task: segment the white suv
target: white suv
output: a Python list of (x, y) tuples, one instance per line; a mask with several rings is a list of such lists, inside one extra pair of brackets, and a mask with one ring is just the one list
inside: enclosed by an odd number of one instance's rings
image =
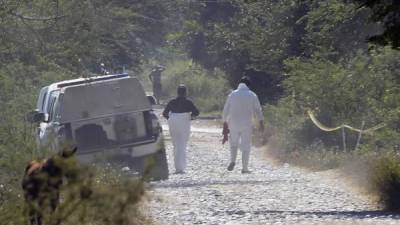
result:
[[(64, 143), (74, 143), (78, 148), (78, 157), (81, 161), (88, 162), (98, 159), (105, 159), (109, 162), (116, 162), (121, 166), (126, 166), (141, 173), (145, 171), (148, 164), (154, 165), (150, 168), (150, 175), (157, 179), (168, 179), (168, 168), (161, 127), (158, 120), (152, 109), (153, 98), (146, 96), (143, 88), (138, 79), (125, 74), (110, 75), (61, 81), (42, 88), (37, 101), (37, 109), (29, 117), (31, 122), (39, 123), (37, 135), (37, 142), (42, 147), (49, 147), (56, 150)], [(147, 160), (150, 158), (155, 160)]]

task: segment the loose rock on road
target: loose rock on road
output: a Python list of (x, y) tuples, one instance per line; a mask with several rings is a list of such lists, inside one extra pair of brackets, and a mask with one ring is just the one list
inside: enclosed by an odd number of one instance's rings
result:
[[(400, 224), (400, 216), (382, 212), (364, 196), (358, 194), (345, 185), (340, 177), (336, 177), (322, 173), (315, 173), (306, 171), (286, 165), (280, 166), (271, 164), (266, 158), (262, 149), (252, 148), (250, 168), (253, 172), (249, 174), (241, 174), (241, 160), (239, 156), (235, 170), (231, 172), (226, 171), (229, 160), (229, 154), (228, 145), (222, 146), (220, 131), (217, 127), (200, 127), (196, 124), (202, 124), (197, 121), (193, 130), (188, 150), (188, 169), (186, 174), (171, 174), (169, 180), (151, 183), (150, 198), (148, 205), (148, 210), (156, 225), (200, 224), (215, 225), (295, 224), (369, 224)], [(170, 172), (174, 172), (172, 147), (169, 137), (168, 131), (165, 131)]]

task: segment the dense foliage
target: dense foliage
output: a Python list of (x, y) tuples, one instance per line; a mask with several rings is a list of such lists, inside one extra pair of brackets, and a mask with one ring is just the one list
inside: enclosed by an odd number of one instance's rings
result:
[(45, 0), (25, 2), (21, 1), (10, 0), (2, 1), (1, 14), (1, 24), (2, 30), (0, 59), (3, 63), (12, 60), (17, 60), (27, 64), (37, 65), (41, 63), (52, 62), (59, 66), (67, 68), (75, 72), (86, 69), (95, 72), (100, 61), (112, 69), (117, 69), (123, 66), (130, 68), (136, 68), (156, 47), (163, 43), (163, 37), (168, 28), (163, 22), (167, 15), (170, 4), (155, 0), (149, 1), (104, 1), (100, 0), (92, 1), (49, 1)]
[(304, 11), (304, 6), (295, 4), (291, 0), (279, 1), (208, 1), (196, 4), (197, 13), (192, 13), (184, 24), (184, 29), (180, 32), (170, 36), (170, 41), (187, 49), (189, 55), (196, 62), (209, 69), (220, 68), (227, 74), (227, 78), (233, 88), (242, 75), (246, 75), (251, 77), (254, 83), (253, 88), (259, 95), (263, 102), (270, 102), (279, 98), (284, 93), (280, 85), (283, 73), (283, 60), (289, 56), (300, 54), (300, 37), (304, 30), (302, 24), (295, 24)]
[(398, 1), (394, 0), (389, 1), (379, 0), (355, 0), (361, 3), (361, 6), (370, 8), (372, 11), (371, 19), (379, 22), (383, 23), (384, 27), (384, 31), (381, 33), (373, 36), (369, 38), (370, 41), (376, 43), (383, 45), (390, 45), (394, 48), (398, 49), (400, 46), (400, 5)]
[(165, 96), (170, 99), (177, 97), (177, 88), (179, 84), (185, 84), (188, 90), (188, 97), (192, 99), (203, 115), (207, 113), (216, 112), (219, 114), (222, 110), (226, 97), (229, 93), (229, 88), (222, 72), (218, 70), (212, 71), (208, 71), (196, 64), (194, 64), (187, 60), (176, 60), (170, 64), (166, 64), (168, 69), (164, 72), (165, 76), (164, 82), (165, 92)]

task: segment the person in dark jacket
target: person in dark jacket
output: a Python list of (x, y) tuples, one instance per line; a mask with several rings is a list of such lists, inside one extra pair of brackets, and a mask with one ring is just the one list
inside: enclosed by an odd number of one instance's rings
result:
[(196, 107), (191, 100), (187, 99), (187, 90), (184, 85), (180, 85), (177, 90), (178, 97), (168, 102), (166, 107), (163, 112), (163, 116), (168, 120), (169, 129), (172, 141), (174, 148), (174, 161), (175, 165), (176, 173), (184, 173), (186, 168), (186, 153), (187, 143), (189, 139), (190, 133), (190, 121), (199, 115), (199, 111)]

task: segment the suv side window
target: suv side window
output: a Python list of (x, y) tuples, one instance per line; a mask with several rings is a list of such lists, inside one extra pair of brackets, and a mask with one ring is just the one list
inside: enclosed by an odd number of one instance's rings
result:
[(44, 106), (47, 95), (48, 89), (47, 85), (46, 87), (45, 87), (41, 89), (37, 103), (37, 110), (39, 110), (39, 112), (44, 112)]
[(49, 103), (48, 112), (47, 112), (49, 116), (48, 122), (49, 121), (54, 121), (55, 117), (54, 118), (56, 110), (55, 109), (56, 104), (58, 96), (59, 96), (59, 91), (54, 91), (50, 93)]
[(52, 111), (51, 115), (52, 121), (59, 121), (60, 119), (60, 113), (61, 105), (60, 103), (63, 95), (61, 94), (59, 94), (54, 103), (53, 108), (52, 106)]

